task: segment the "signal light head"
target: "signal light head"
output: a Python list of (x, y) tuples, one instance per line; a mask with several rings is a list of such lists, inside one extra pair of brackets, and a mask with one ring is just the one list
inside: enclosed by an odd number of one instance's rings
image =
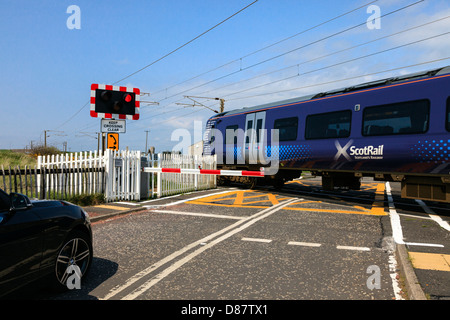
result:
[(121, 102), (117, 101), (115, 101), (113, 107), (113, 111), (116, 113), (120, 113), (118, 112), (122, 109), (123, 105)]
[(109, 85), (105, 85), (91, 84), (91, 116), (94, 117), (113, 118), (139, 120), (139, 97), (140, 91), (136, 88), (121, 87)]
[(112, 96), (112, 92), (110, 91), (104, 91), (101, 93), (101, 97), (103, 101), (108, 101), (110, 100)]

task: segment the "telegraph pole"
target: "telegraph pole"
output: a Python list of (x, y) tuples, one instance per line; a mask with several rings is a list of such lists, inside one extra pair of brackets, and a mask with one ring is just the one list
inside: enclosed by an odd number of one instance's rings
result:
[(147, 146), (148, 138), (148, 134), (149, 130), (145, 130), (146, 134), (146, 139), (145, 148), (144, 152), (148, 152)]

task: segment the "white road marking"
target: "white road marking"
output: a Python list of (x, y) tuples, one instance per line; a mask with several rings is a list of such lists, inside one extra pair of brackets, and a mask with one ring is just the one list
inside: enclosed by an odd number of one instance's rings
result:
[(310, 247), (320, 247), (321, 245), (320, 243), (316, 243), (302, 242), (291, 241), (287, 243), (289, 244), (287, 245), (305, 246)]
[[(157, 206), (171, 206), (183, 203), (189, 201), (191, 201), (214, 195), (218, 195), (220, 194), (227, 193), (236, 188), (232, 188), (230, 189), (225, 190), (227, 191), (222, 191), (214, 193), (211, 193), (195, 197), (187, 199), (183, 199), (175, 202), (159, 205), (153, 205), (150, 207)], [(149, 200), (142, 202), (143, 203), (148, 203), (168, 199), (179, 196), (180, 195), (176, 195), (174, 196), (170, 196), (162, 198)], [(142, 206), (145, 207), (147, 206)]]
[[(391, 192), (391, 188), (389, 182), (385, 182), (385, 191), (387, 196), (389, 209), (389, 213), (393, 235), (393, 239), (394, 243), (390, 244), (393, 249), (395, 247), (395, 243), (400, 244), (404, 244), (402, 227), (401, 226), (400, 217), (395, 208)], [(397, 300), (403, 300), (403, 299), (400, 293), (400, 283), (397, 277), (396, 268), (398, 264), (395, 255), (395, 250), (391, 249), (393, 250), (389, 250), (389, 261), (391, 282), (393, 287), (394, 294)]]
[(245, 241), (254, 242), (269, 243), (273, 241), (271, 239), (267, 239), (253, 238), (247, 238), (245, 237), (240, 240)]
[(416, 200), (418, 199), (414, 200), (417, 202), (430, 217), (433, 220), (437, 223), (443, 228), (448, 231), (450, 231), (450, 224), (446, 221), (443, 220), (440, 216), (436, 215), (434, 211), (425, 204), (422, 200)]
[[(194, 242), (175, 252), (133, 276), (122, 285), (120, 285), (112, 289), (103, 299), (106, 300), (111, 298), (152, 272), (182, 255), (192, 249), (200, 245), (202, 246), (183, 258), (175, 262), (171, 265), (142, 285), (131, 293), (125, 296), (122, 300), (131, 300), (136, 298), (143, 293), (170, 274), (201, 253), (237, 233), (247, 228), (260, 220), (265, 218), (278, 211), (284, 207), (298, 200), (299, 199), (290, 199), (272, 207), (263, 210), (247, 218), (240, 220), (229, 226), (197, 241)], [(185, 199), (183, 202), (191, 200)]]
[(443, 248), (445, 246), (441, 244), (419, 243), (411, 242), (406, 242), (405, 244), (409, 246), (420, 246), (435, 247), (439, 247)]
[(393, 233), (393, 237), (396, 243), (399, 244), (404, 244), (402, 228), (401, 226), (399, 214), (396, 211), (391, 192), (391, 188), (389, 182), (385, 182), (385, 190), (387, 195), (388, 201), (389, 211), (392, 228)]
[(370, 251), (370, 248), (366, 247), (362, 247), (348, 246), (341, 246), (339, 245), (335, 247), (338, 249), (342, 250), (346, 250), (363, 251)]
[(151, 210), (151, 212), (164, 213), (171, 214), (184, 215), (195, 216), (208, 217), (217, 218), (228, 219), (241, 220), (246, 218), (248, 217), (232, 216), (225, 215), (211, 214), (204, 213), (184, 212), (180, 211), (164, 210)]

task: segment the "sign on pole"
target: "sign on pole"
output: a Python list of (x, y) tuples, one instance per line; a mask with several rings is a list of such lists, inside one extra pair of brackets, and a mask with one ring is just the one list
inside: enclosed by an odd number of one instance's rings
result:
[(101, 132), (110, 133), (125, 133), (126, 131), (126, 120), (117, 120), (101, 119)]
[(107, 136), (107, 148), (113, 150), (119, 150), (119, 134), (117, 133), (108, 133)]

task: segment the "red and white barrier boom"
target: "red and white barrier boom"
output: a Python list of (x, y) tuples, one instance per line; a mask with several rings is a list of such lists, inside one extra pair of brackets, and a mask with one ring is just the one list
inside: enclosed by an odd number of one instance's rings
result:
[(264, 170), (259, 171), (231, 170), (222, 170), (200, 169), (192, 169), (170, 168), (160, 168), (144, 167), (142, 171), (144, 172), (163, 173), (177, 173), (200, 174), (212, 175), (233, 176), (248, 176), (263, 177), (264, 175)]

